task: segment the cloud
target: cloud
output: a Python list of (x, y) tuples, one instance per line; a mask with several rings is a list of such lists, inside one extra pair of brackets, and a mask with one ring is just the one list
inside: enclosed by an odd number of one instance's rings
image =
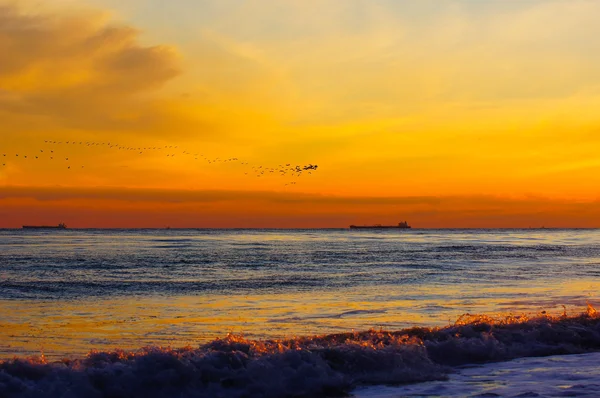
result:
[[(255, 164), (318, 162), (324, 169), (302, 188), (334, 194), (369, 192), (378, 195), (452, 195), (536, 193), (557, 197), (595, 197), (597, 184), (598, 109), (598, 40), (589, 39), (597, 29), (593, 18), (600, 5), (589, 1), (480, 2), (440, 1), (409, 2), (357, 0), (339, 5), (329, 1), (284, 0), (274, 5), (259, 1), (164, 2), (164, 7), (153, 7), (148, 1), (84, 1), (113, 7), (149, 29), (144, 35), (128, 23), (115, 23), (110, 15), (93, 11), (74, 11), (77, 0), (47, 2), (62, 5), (60, 10), (23, 9), (28, 0), (0, 0), (0, 64), (0, 146), (3, 151), (33, 154), (45, 139), (116, 142), (130, 146), (153, 146), (172, 141), (214, 157), (235, 156)], [(283, 188), (267, 179), (244, 179), (239, 167), (208, 168), (176, 158), (131, 154), (101, 148), (73, 150), (64, 153), (86, 167), (75, 175), (43, 161), (35, 163), (12, 159), (0, 171), (0, 184), (217, 188), (266, 190)], [(323, 208), (325, 199), (279, 196), (277, 200), (296, 212), (301, 203), (316, 203)], [(181, 192), (161, 199), (165, 203), (201, 203), (200, 193), (191, 201)], [(343, 205), (361, 212), (357, 198)], [(116, 192), (113, 200), (139, 194)], [(179, 46), (158, 45), (165, 38)], [(106, 200), (101, 197), (59, 200)]]
[(322, 195), (282, 192), (251, 191), (130, 189), (124, 188), (99, 188), (23, 187), (0, 187), (0, 227), (18, 227), (24, 223), (55, 222), (64, 221), (78, 227), (158, 227), (166, 225), (178, 227), (346, 227), (350, 224), (395, 223), (403, 219), (420, 228), (447, 227), (540, 227), (600, 227), (600, 201), (577, 202), (536, 197), (506, 198), (490, 196), (431, 196), (361, 197)]
[(439, 202), (438, 198), (425, 196), (419, 197), (345, 197), (311, 194), (264, 191), (203, 190), (149, 189), (142, 189), (115, 187), (83, 188), (73, 187), (34, 187), (6, 186), (0, 188), (0, 199), (15, 198), (28, 198), (40, 201), (53, 201), (79, 199), (90, 199), (113, 200), (132, 202), (148, 202), (191, 203), (205, 202), (240, 201), (249, 200), (296, 205), (313, 203), (335, 205), (339, 204), (382, 205), (435, 204)]
[(165, 126), (178, 127), (192, 121), (173, 111), (175, 106), (156, 96), (157, 91), (181, 73), (180, 60), (176, 50), (171, 46), (141, 44), (138, 31), (130, 26), (114, 24), (105, 13), (97, 12), (61, 12), (41, 14), (28, 13), (13, 4), (0, 4), (0, 53), (2, 57), (0, 64), (0, 116), (4, 121), (3, 134), (14, 134), (14, 128), (33, 130), (52, 130), (68, 128), (89, 131), (142, 131), (149, 134)]

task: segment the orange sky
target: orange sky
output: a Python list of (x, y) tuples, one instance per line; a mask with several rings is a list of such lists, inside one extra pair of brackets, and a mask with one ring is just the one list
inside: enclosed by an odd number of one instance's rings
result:
[[(600, 227), (600, 129), (600, 56), (600, 30), (594, 17), (600, 14), (600, 3), (581, 0), (513, 2), (493, 1), (398, 2), (389, 0), (311, 1), (283, 0), (279, 2), (223, 0), (175, 1), (51, 0), (47, 2), (0, 0), (0, 227), (17, 227), (26, 223), (66, 223), (73, 227), (340, 227), (353, 223), (395, 223), (403, 219), (418, 227), (527, 227), (531, 226)], [(318, 164), (319, 170), (297, 176), (255, 172), (284, 165)], [(117, 147), (162, 149), (121, 150)]]

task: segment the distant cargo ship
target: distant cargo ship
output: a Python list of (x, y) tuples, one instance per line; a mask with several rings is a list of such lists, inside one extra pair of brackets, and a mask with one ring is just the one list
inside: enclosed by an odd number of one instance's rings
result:
[(67, 229), (67, 228), (66, 224), (62, 223), (61, 223), (57, 225), (59, 226), (24, 226), (21, 228), (26, 229)]
[(350, 229), (409, 229), (412, 227), (405, 221), (401, 222), (396, 225), (383, 225), (379, 224), (373, 225), (364, 225), (360, 226), (354, 225), (350, 225)]

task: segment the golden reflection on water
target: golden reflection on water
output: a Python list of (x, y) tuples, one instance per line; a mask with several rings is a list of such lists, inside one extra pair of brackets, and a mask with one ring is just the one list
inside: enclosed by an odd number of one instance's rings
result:
[(224, 335), (229, 332), (252, 338), (278, 338), (375, 328), (396, 329), (413, 326), (444, 326), (455, 322), (462, 313), (492, 314), (503, 313), (538, 313), (543, 310), (557, 313), (563, 311), (564, 304), (570, 312), (582, 311), (587, 300), (598, 304), (598, 283), (588, 280), (576, 280), (567, 282), (534, 286), (529, 284), (470, 286), (445, 285), (364, 287), (328, 292), (297, 292), (290, 294), (252, 295), (230, 295), (166, 296), (60, 301), (6, 300), (0, 301), (0, 357), (38, 355), (43, 352), (49, 359), (83, 355), (93, 349), (104, 350), (118, 348), (134, 350), (147, 345), (172, 346), (198, 345)]

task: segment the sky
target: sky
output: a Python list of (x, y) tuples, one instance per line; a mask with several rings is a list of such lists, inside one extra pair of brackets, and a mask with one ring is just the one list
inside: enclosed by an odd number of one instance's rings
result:
[[(0, 0), (0, 227), (64, 222), (73, 227), (345, 227), (350, 224), (395, 223), (406, 220), (415, 227), (600, 227), (600, 24), (600, 2), (583, 0), (510, 1), (502, 0), (277, 0)], [(283, 168), (319, 166), (298, 176)]]

